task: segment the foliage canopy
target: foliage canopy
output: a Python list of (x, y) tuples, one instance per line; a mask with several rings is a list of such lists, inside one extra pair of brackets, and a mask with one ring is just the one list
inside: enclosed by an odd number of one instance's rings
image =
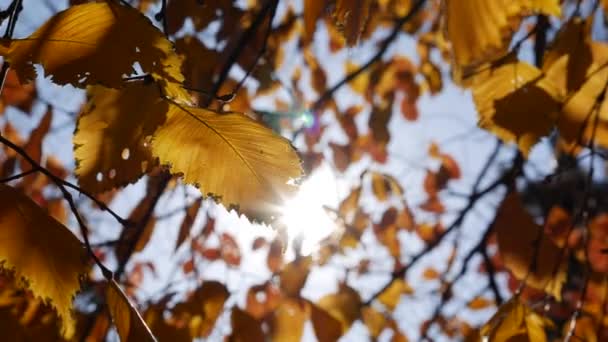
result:
[[(309, 331), (320, 341), (335, 341), (366, 333), (370, 340), (404, 341), (443, 338), (472, 341), (608, 340), (608, 206), (604, 171), (608, 147), (608, 1), (588, 0), (345, 0), (257, 1), (139, 0), (71, 1), (65, 10), (55, 10), (40, 27), (19, 37), (16, 30), (25, 15), (40, 15), (28, 1), (12, 0), (0, 14), (5, 30), (0, 46), (3, 59), (0, 116), (0, 332), (11, 341), (102, 341), (113, 337), (124, 341), (190, 341), (197, 338), (234, 341), (298, 341)], [(451, 145), (429, 139), (421, 143), (423, 166), (404, 176), (399, 161), (403, 127), (419, 127), (426, 114), (420, 102), (435, 100), (455, 85), (470, 94), (485, 139), (496, 143), (492, 151), (468, 143), (479, 167), (469, 167)], [(290, 237), (283, 207), (324, 164), (349, 186), (334, 207), (322, 207), (333, 228), (311, 253), (303, 248), (305, 234)], [(73, 130), (73, 161), (62, 161), (51, 154), (47, 138), (54, 134), (58, 110), (68, 117)], [(219, 222), (235, 213), (273, 226), (272, 233), (245, 240), (240, 232), (223, 228)], [(167, 268), (170, 260), (142, 260), (143, 251), (163, 251), (168, 244), (175, 268), (167, 283), (156, 295), (145, 294), (150, 275)], [(41, 95), (48, 87), (85, 97), (76, 113)], [(408, 306), (417, 296), (432, 297), (420, 323), (406, 325), (401, 317), (416, 310)], [(142, 183), (140, 198), (126, 212), (113, 203)], [(333, 276), (332, 285), (320, 292), (311, 289), (319, 274)], [(531, 171), (542, 157), (555, 163), (546, 171)], [(163, 226), (169, 227), (176, 241), (156, 238)], [(465, 281), (485, 284), (481, 289), (462, 291)], [(168, 202), (179, 202), (178, 211), (160, 214)], [(221, 277), (222, 272), (240, 277), (235, 283)], [(24, 126), (39, 119), (24, 139)], [(109, 225), (117, 233), (107, 240)], [(177, 224), (162, 224), (175, 215)]]

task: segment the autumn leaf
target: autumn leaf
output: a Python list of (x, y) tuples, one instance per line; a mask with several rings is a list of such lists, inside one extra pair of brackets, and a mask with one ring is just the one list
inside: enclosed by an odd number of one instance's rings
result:
[(319, 18), (322, 15), (327, 3), (323, 1), (313, 0), (304, 0), (303, 4), (304, 8), (303, 12), (304, 14), (304, 36), (307, 41), (311, 41), (315, 31), (317, 22)]
[(185, 215), (183, 219), (179, 229), (178, 236), (175, 247), (176, 251), (181, 245), (188, 237), (191, 229), (196, 219), (199, 210), (202, 204), (202, 199), (196, 199), (185, 211)]
[(333, 294), (329, 294), (323, 297), (318, 301), (317, 305), (328, 312), (329, 314), (340, 322), (342, 326), (342, 333), (346, 332), (352, 324), (359, 316), (362, 303), (361, 299), (357, 291), (343, 284), (340, 287), (338, 292)]
[(527, 156), (531, 148), (544, 136), (548, 135), (553, 127), (559, 110), (558, 91), (552, 83), (542, 77), (542, 72), (533, 66), (524, 62), (516, 61), (509, 61), (498, 66), (492, 67), (481, 75), (476, 76), (472, 89), (473, 96), (479, 115), (479, 126), (491, 132), (506, 142), (515, 142), (523, 154)]
[(52, 218), (29, 198), (13, 188), (0, 183), (0, 265), (3, 269), (15, 272), (15, 278), (23, 280), (25, 285), (36, 295), (54, 307), (62, 321), (62, 326), (61, 330), (64, 337), (71, 338), (75, 331), (75, 321), (72, 315), (72, 299), (80, 288), (80, 280), (86, 271), (86, 260), (83, 247), (78, 239), (64, 226)]
[(494, 305), (494, 302), (483, 297), (476, 297), (468, 303), (468, 307), (473, 310), (481, 310), (493, 305)]
[(131, 342), (148, 341), (155, 342), (156, 340), (138, 312), (130, 302), (118, 284), (114, 280), (110, 280), (107, 286), (106, 293), (106, 299), (109, 311), (113, 321), (116, 326), (121, 342)]
[(338, 28), (343, 34), (348, 45), (351, 46), (356, 45), (361, 34), (364, 30), (370, 15), (370, 8), (373, 1), (367, 0), (337, 0), (333, 14), (334, 20)]
[(271, 283), (268, 282), (261, 285), (252, 286), (247, 292), (246, 303), (246, 311), (257, 319), (263, 319), (268, 314), (274, 311), (281, 301), (281, 293), (279, 289)]
[(396, 308), (400, 300), (402, 295), (412, 294), (414, 292), (411, 286), (401, 279), (395, 279), (385, 290), (381, 292), (377, 299), (389, 310), (392, 311)]
[(261, 322), (256, 319), (246, 312), (237, 307), (232, 310), (231, 318), (232, 332), (227, 340), (232, 342), (265, 341), (265, 336), (262, 329)]
[(176, 304), (172, 311), (175, 318), (189, 325), (190, 333), (192, 338), (204, 337), (208, 337), (212, 330), (216, 321), (223, 309), (225, 301), (229, 298), (229, 293), (224, 285), (215, 281), (206, 281), (191, 294), (186, 301)]
[[(557, 121), (560, 136), (568, 145), (586, 145), (592, 141), (603, 147), (608, 147), (608, 103), (604, 100), (606, 93), (606, 85), (608, 81), (608, 45), (602, 43), (592, 42), (589, 47), (592, 61), (584, 77), (585, 81), (574, 93), (569, 96), (563, 105)], [(564, 69), (556, 65), (556, 73), (567, 73)]]
[(299, 258), (284, 266), (280, 274), (280, 288), (288, 297), (298, 297), (301, 290), (305, 284), (309, 273), (312, 262), (312, 258), (310, 256), (302, 258)]
[(311, 319), (313, 326), (315, 334), (319, 342), (333, 342), (337, 341), (342, 336), (343, 332), (342, 325), (340, 321), (323, 309), (313, 303), (309, 303), (311, 310)]
[(168, 106), (161, 98), (157, 87), (141, 82), (132, 82), (121, 91), (97, 86), (89, 88), (89, 101), (79, 115), (73, 140), (76, 163), (75, 173), (83, 189), (96, 193), (135, 182), (155, 165), (150, 146), (150, 140), (157, 127), (163, 123)]
[(4, 82), (4, 86), (0, 95), (0, 115), (5, 112), (7, 106), (14, 106), (24, 112), (29, 113), (33, 106), (37, 94), (36, 85), (32, 82), (23, 84), (20, 82), (16, 73), (13, 69), (9, 69)]
[(560, 300), (561, 296), (561, 290), (566, 278), (566, 270), (560, 249), (548, 236), (544, 236), (543, 229), (535, 223), (532, 217), (528, 214), (523, 206), (519, 197), (516, 193), (511, 193), (506, 197), (497, 213), (495, 224), (499, 250), (506, 267), (510, 270), (517, 279), (526, 281), (529, 286), (545, 291)]
[[(119, 263), (125, 263), (130, 257), (130, 253), (142, 251), (150, 239), (156, 224), (156, 220), (154, 214), (147, 218), (147, 222), (142, 222), (151, 206), (153, 201), (153, 196), (146, 196), (142, 198), (129, 215), (128, 220), (134, 224), (130, 226), (124, 227), (119, 237), (119, 242), (116, 246), (115, 251), (116, 256)], [(150, 189), (150, 184), (148, 184), (148, 189)], [(139, 226), (145, 223), (145, 226)], [(144, 230), (140, 232), (141, 228)]]
[(285, 298), (280, 303), (276, 309), (274, 310), (270, 324), (270, 333), (272, 341), (282, 342), (299, 341), (301, 340), (304, 329), (304, 325), (307, 320), (309, 315), (308, 312), (307, 304), (304, 300), (291, 298)]
[(375, 339), (379, 337), (379, 336), (387, 325), (387, 321), (385, 315), (379, 312), (375, 309), (371, 307), (364, 307), (361, 311), (362, 315), (362, 319), (368, 329), (370, 336)]
[(144, 72), (153, 74), (156, 78), (179, 84), (184, 80), (180, 70), (181, 59), (174, 54), (172, 45), (158, 29), (141, 13), (135, 9), (112, 2), (104, 1), (73, 6), (55, 15), (26, 39), (15, 39), (0, 48), (0, 52), (17, 72), (22, 83), (35, 78), (35, 72), (32, 64), (37, 63), (42, 65), (46, 75), (52, 76), (53, 82), (61, 85), (68, 84), (78, 87), (100, 83), (110, 87), (120, 87), (124, 84), (122, 76), (134, 74), (133, 63), (138, 62)]
[(276, 135), (270, 130), (242, 114), (233, 112), (221, 114), (202, 108), (187, 107), (170, 102), (166, 122), (155, 131), (152, 141), (152, 153), (159, 158), (162, 165), (171, 165), (171, 172), (183, 174), (185, 183), (198, 185), (203, 193), (212, 196), (227, 205), (238, 206), (241, 211), (254, 216), (273, 211), (272, 205), (280, 203), (295, 187), (286, 183), (301, 176), (301, 170), (299, 160), (289, 141)]
[(543, 318), (531, 310), (528, 306), (524, 304), (517, 295), (506, 303), (502, 305), (494, 316), (481, 328), (480, 333), (482, 337), (494, 341), (520, 341), (541, 342), (547, 340), (544, 328), (544, 323)]
[(533, 12), (558, 16), (562, 13), (558, 0), (498, 0), (490, 2), (483, 0), (447, 0), (445, 4), (445, 23), (446, 35), (452, 46), (454, 62), (457, 67), (464, 68), (478, 65), (485, 62), (494, 60), (506, 54), (512, 36), (517, 29), (522, 17)]

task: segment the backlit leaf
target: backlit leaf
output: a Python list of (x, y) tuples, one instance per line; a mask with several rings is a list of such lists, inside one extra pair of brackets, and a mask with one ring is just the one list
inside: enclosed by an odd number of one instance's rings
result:
[(281, 297), (281, 292), (276, 286), (269, 282), (264, 284), (251, 287), (248, 291), (246, 299), (246, 311), (257, 319), (263, 319), (268, 314), (274, 311), (280, 303)]
[(228, 339), (229, 342), (238, 342), (261, 341), (265, 341), (265, 336), (260, 322), (246, 312), (236, 307), (232, 311), (231, 318), (232, 332)]
[(491, 341), (520, 341), (541, 342), (547, 340), (545, 332), (543, 319), (520, 300), (519, 297), (515, 297), (501, 306), (498, 311), (481, 329), (480, 333), (483, 338), (487, 338)]
[(256, 214), (273, 211), (273, 206), (280, 203), (295, 188), (287, 181), (300, 177), (301, 171), (298, 157), (288, 140), (276, 135), (270, 130), (241, 113), (231, 113), (219, 114), (206, 109), (189, 107), (170, 103), (165, 123), (156, 130), (152, 142), (153, 155), (158, 156), (162, 165), (170, 165), (172, 173), (183, 173), (185, 183), (199, 185), (203, 194), (209, 194), (220, 199), (225, 205), (238, 205), (242, 212)]
[(411, 286), (401, 279), (395, 279), (388, 288), (383, 291), (377, 298), (385, 307), (391, 311), (395, 309), (398, 304), (400, 300), (402, 295), (411, 294), (414, 292)]
[(481, 0), (447, 0), (445, 4), (445, 21), (447, 37), (452, 45), (454, 60), (457, 66), (464, 67), (477, 65), (484, 62), (493, 60), (505, 54), (512, 36), (517, 29), (521, 18), (525, 15), (534, 12), (552, 15), (561, 15), (559, 0), (497, 0), (493, 1)]
[(113, 321), (116, 326), (121, 342), (143, 342), (148, 341), (155, 342), (156, 340), (138, 312), (115, 281), (111, 280), (107, 286), (106, 295), (107, 305)]
[(542, 78), (542, 72), (531, 65), (524, 62), (511, 61), (492, 68), (488, 71), (489, 75), (480, 75), (478, 80), (474, 81), (472, 89), (474, 99), (479, 115), (479, 126), (491, 132), (506, 142), (516, 142), (522, 154), (527, 155), (534, 144), (538, 142), (540, 138), (549, 134), (555, 122), (559, 104), (556, 100), (557, 96), (557, 90), (552, 83)]
[(209, 336), (214, 326), (217, 319), (222, 312), (225, 302), (229, 296), (229, 292), (223, 284), (215, 281), (206, 281), (190, 295), (186, 301), (176, 304), (173, 310), (175, 318), (189, 325), (190, 333), (192, 338), (203, 337)]
[(355, 320), (359, 318), (362, 301), (357, 291), (351, 288), (346, 285), (342, 284), (337, 293), (327, 295), (323, 297), (318, 301), (317, 305), (321, 308), (325, 310), (342, 324), (342, 333), (347, 331)]
[(196, 199), (186, 210), (185, 215), (180, 227), (175, 247), (176, 251), (187, 238), (189, 236), (190, 232), (202, 203), (202, 199)]
[(304, 287), (310, 270), (312, 259), (309, 255), (309, 257), (299, 258), (284, 266), (280, 274), (280, 288), (288, 297), (295, 297), (299, 296), (300, 290)]
[(326, 1), (310, 0), (304, 0), (304, 8), (303, 12), (304, 18), (304, 31), (305, 39), (308, 41), (312, 40), (316, 27), (318, 19), (322, 15), (323, 11), (327, 5)]
[(32, 63), (42, 64), (46, 75), (51, 75), (54, 82), (58, 84), (71, 84), (78, 87), (99, 83), (112, 87), (121, 87), (123, 83), (122, 76), (134, 74), (133, 63), (138, 62), (144, 72), (152, 73), (159, 78), (179, 83), (184, 80), (180, 70), (181, 60), (173, 52), (173, 46), (158, 29), (141, 13), (135, 9), (112, 2), (104, 1), (73, 6), (55, 15), (31, 35), (25, 39), (17, 39), (0, 49), (0, 53), (10, 62), (22, 81), (34, 79), (35, 73)]
[(304, 324), (308, 318), (307, 305), (305, 301), (298, 299), (287, 298), (282, 300), (278, 306), (274, 311), (272, 315), (272, 319), (270, 325), (270, 333), (272, 341), (282, 342), (299, 341), (301, 340), (304, 329)]
[(368, 21), (370, 14), (370, 9), (372, 2), (371, 0), (337, 0), (333, 16), (337, 26), (344, 36), (348, 45), (352, 46), (356, 44)]
[(156, 128), (164, 121), (164, 115), (167, 110), (167, 104), (163, 102), (156, 87), (139, 82), (126, 86), (122, 91), (97, 86), (89, 89), (89, 101), (79, 115), (73, 140), (76, 163), (75, 173), (82, 188), (95, 193), (109, 190), (115, 187), (127, 185), (136, 181), (155, 164), (149, 145), (149, 141)]
[(37, 296), (50, 303), (56, 310), (62, 321), (62, 334), (67, 338), (71, 338), (75, 330), (75, 321), (71, 312), (73, 298), (80, 287), (80, 278), (86, 271), (86, 260), (83, 247), (78, 239), (64, 226), (52, 218), (29, 198), (18, 191), (4, 184), (0, 184), (0, 265), (4, 270), (14, 271), (16, 279), (22, 279), (30, 290)]
[(311, 319), (316, 336), (319, 342), (334, 342), (338, 340), (341, 336), (343, 334), (341, 322), (328, 313), (327, 311), (312, 303), (310, 303), (311, 311)]
[(484, 309), (494, 304), (493, 301), (486, 299), (488, 298), (481, 297), (477, 297), (475, 298), (469, 302), (468, 307), (473, 310), (479, 310)]
[[(544, 235), (542, 227), (536, 224), (533, 219), (526, 211), (517, 193), (511, 193), (506, 197), (498, 211), (495, 224), (499, 250), (506, 267), (510, 270), (517, 279), (521, 280), (525, 279), (527, 284), (532, 287), (543, 290), (559, 299), (561, 298), (561, 288), (566, 279), (566, 270), (560, 249), (549, 237)], [(530, 268), (534, 265), (534, 269)]]
[(381, 313), (371, 307), (364, 307), (361, 311), (362, 315), (362, 319), (368, 329), (370, 336), (375, 339), (378, 338), (381, 333), (387, 325), (386, 317)]

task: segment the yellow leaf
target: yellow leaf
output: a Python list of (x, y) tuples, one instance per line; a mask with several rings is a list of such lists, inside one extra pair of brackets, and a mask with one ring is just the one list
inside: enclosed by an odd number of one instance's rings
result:
[(121, 342), (141, 342), (150, 341), (155, 342), (156, 340), (138, 312), (133, 306), (119, 286), (113, 279), (108, 284), (106, 291), (106, 299), (108, 308), (119, 335)]
[(286, 265), (282, 270), (280, 276), (280, 288), (288, 297), (297, 297), (305, 284), (309, 273), (312, 260), (311, 255), (303, 258), (299, 258)]
[[(370, 82), (370, 72), (362, 72), (349, 83), (350, 87), (356, 92), (361, 95), (365, 96), (368, 90)], [(345, 65), (345, 74), (349, 74), (359, 69), (360, 65), (350, 61), (347, 61)]]
[(304, 329), (304, 324), (308, 319), (307, 305), (305, 301), (297, 299), (285, 298), (273, 312), (272, 320), (270, 324), (271, 337), (271, 341), (282, 342), (301, 341)]
[(535, 12), (551, 15), (561, 15), (561, 9), (558, 0), (447, 0), (445, 6), (445, 25), (447, 38), (452, 44), (453, 55), (457, 68), (467, 68), (476, 66), (482, 63), (494, 60), (504, 55), (507, 51), (512, 36), (519, 26), (521, 18), (526, 15)]
[[(515, 277), (521, 280), (525, 279), (528, 285), (537, 289), (543, 290), (561, 300), (561, 287), (566, 280), (565, 258), (560, 259), (561, 254), (560, 249), (548, 236), (544, 235), (542, 227), (536, 224), (533, 219), (525, 210), (517, 193), (511, 193), (506, 197), (498, 211), (495, 223), (495, 228), (497, 236), (499, 251), (507, 269), (511, 271)], [(532, 264), (536, 267), (531, 269)]]
[[(557, 125), (560, 133), (560, 137), (569, 145), (584, 145), (593, 140), (597, 144), (604, 147), (608, 147), (608, 101), (603, 100), (606, 94), (606, 90), (605, 86), (608, 81), (608, 45), (602, 43), (592, 42), (590, 44), (592, 64), (588, 67), (582, 86), (573, 94), (567, 99), (558, 118)], [(594, 129), (596, 134), (593, 137)], [(562, 68), (561, 72), (566, 72)], [(603, 101), (598, 103), (598, 99)]]
[(173, 46), (157, 28), (141, 13), (135, 9), (108, 1), (73, 6), (55, 15), (31, 35), (24, 39), (16, 39), (0, 49), (0, 53), (10, 62), (22, 81), (34, 79), (35, 73), (32, 63), (42, 64), (46, 75), (50, 75), (57, 84), (71, 84), (78, 87), (99, 83), (112, 87), (121, 87), (123, 83), (122, 76), (134, 74), (133, 65), (137, 61), (144, 72), (153, 74), (156, 78), (178, 83), (184, 81), (180, 71), (181, 60), (173, 51)]
[(480, 335), (490, 341), (519, 341), (542, 342), (547, 340), (544, 328), (544, 319), (534, 312), (517, 297), (514, 297), (506, 303), (502, 305), (494, 316), (481, 328)]
[(553, 43), (548, 50), (543, 59), (543, 64), (542, 69), (548, 79), (552, 81), (559, 91), (560, 98), (564, 98), (573, 91), (578, 90), (587, 77), (588, 71), (592, 63), (592, 57), (590, 37), (590, 21), (585, 21), (575, 18), (565, 24), (558, 33)]
[(402, 295), (407, 294), (412, 294), (413, 290), (410, 285), (401, 279), (395, 279), (391, 284), (391, 285), (378, 296), (378, 300), (391, 311), (395, 309), (400, 300)]
[(326, 311), (342, 324), (342, 333), (347, 331), (355, 320), (359, 318), (361, 308), (362, 304), (361, 299), (357, 291), (351, 288), (346, 285), (342, 284), (338, 292), (334, 294), (330, 294), (323, 297), (318, 301), (317, 305)]
[(91, 87), (88, 92), (89, 101), (79, 115), (73, 140), (76, 163), (75, 173), (79, 180), (79, 184), (83, 189), (96, 193), (105, 191), (137, 181), (143, 174), (151, 169), (155, 163), (149, 144), (150, 138), (158, 126), (163, 123), (169, 105), (160, 98), (158, 89), (153, 85), (147, 85), (142, 82), (133, 82), (120, 91), (99, 86)]
[(276, 135), (269, 129), (242, 114), (233, 112), (221, 114), (205, 109), (183, 106), (170, 102), (166, 122), (155, 131), (152, 142), (152, 154), (158, 157), (162, 165), (170, 165), (172, 173), (183, 173), (185, 182), (200, 187), (202, 192), (220, 199), (224, 204), (238, 206), (242, 212), (256, 216), (273, 211), (276, 207), (295, 188), (287, 182), (301, 176), (301, 169), (298, 156), (288, 140)]
[(333, 15), (335, 21), (338, 27), (346, 39), (347, 44), (351, 46), (355, 45), (358, 41), (361, 34), (364, 30), (370, 15), (370, 9), (372, 2), (371, 0), (337, 0), (336, 3)]
[(472, 92), (479, 116), (479, 126), (491, 132), (506, 142), (516, 142), (522, 153), (527, 156), (532, 146), (538, 142), (540, 138), (549, 134), (554, 124), (559, 106), (557, 99), (557, 89), (547, 80), (543, 78), (540, 70), (524, 62), (510, 61), (489, 70), (487, 75), (480, 75), (473, 81)]
[(80, 241), (64, 226), (52, 218), (29, 198), (18, 191), (4, 184), (0, 184), (0, 267), (9, 270), (14, 270), (17, 279), (23, 279), (31, 291), (37, 296), (50, 303), (56, 310), (62, 321), (62, 334), (68, 339), (74, 334), (75, 322), (71, 312), (73, 298), (80, 287), (80, 278), (86, 271), (86, 257)]
[(381, 313), (371, 307), (364, 307), (361, 311), (363, 321), (367, 327), (370, 335), (372, 338), (377, 339), (387, 325), (387, 321), (385, 316)]
[(342, 327), (341, 322), (336, 319), (325, 310), (319, 307), (313, 303), (309, 303), (311, 310), (311, 319), (317, 340), (320, 342), (333, 342), (337, 341), (342, 335)]

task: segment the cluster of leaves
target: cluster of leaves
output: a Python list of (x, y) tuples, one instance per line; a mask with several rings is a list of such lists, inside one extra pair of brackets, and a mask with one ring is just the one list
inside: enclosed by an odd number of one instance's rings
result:
[[(608, 143), (605, 94), (608, 88), (608, 44), (592, 39), (593, 18), (600, 9), (598, 1), (518, 0), (417, 0), (303, 1), (300, 7), (278, 0), (239, 2), (212, 0), (73, 1), (27, 37), (11, 40), (23, 3), (15, 0), (0, 16), (8, 21), (0, 52), (4, 59), (1, 104), (28, 113), (40, 100), (34, 82), (40, 69), (52, 83), (86, 89), (86, 99), (73, 124), (74, 171), (44, 152), (43, 139), (50, 133), (54, 110), (52, 104), (26, 140), (8, 119), (1, 130), (0, 237), (0, 330), (11, 340), (105, 340), (113, 324), (121, 341), (188, 341), (225, 335), (229, 341), (300, 341), (309, 321), (318, 341), (336, 341), (362, 322), (370, 338), (396, 341), (440, 335), (455, 339), (543, 341), (561, 337), (600, 340), (608, 335), (604, 317), (608, 301), (608, 209), (593, 208), (593, 172)], [(455, 83), (472, 92), (480, 127), (517, 146), (517, 152), (499, 142), (476, 177), (466, 173), (446, 146), (430, 141), (419, 183), (420, 197), (412, 199), (413, 188), (387, 166), (394, 161), (390, 122), (397, 120), (413, 125), (424, 118), (417, 105), (419, 97), (442, 93), (447, 66)], [(295, 191), (294, 180), (328, 162), (342, 178), (357, 173), (349, 182), (353, 187), (336, 208), (329, 208), (337, 228), (310, 257), (294, 242), (292, 261), (285, 254), (288, 243), (281, 228), (272, 238), (257, 237), (247, 249), (234, 233), (217, 227), (204, 202), (206, 196), (253, 219), (271, 222), (282, 202)], [(159, 265), (130, 259), (146, 248), (162, 218), (155, 211), (161, 197), (189, 184), (199, 188), (202, 195), (184, 203), (174, 251), (188, 251), (178, 270), (196, 286), (186, 294), (167, 291), (147, 302), (136, 301), (145, 276)], [(575, 203), (550, 203), (536, 218), (529, 213), (515, 185), (526, 180), (525, 167), (535, 145), (550, 135), (556, 156), (585, 154), (591, 161), (576, 194), (564, 194)], [(239, 292), (224, 282), (202, 276), (199, 271), (215, 263), (244, 273), (243, 259), (261, 253), (270, 276), (245, 290), (243, 302), (237, 304)], [(396, 317), (406, 300), (429, 288), (439, 294), (436, 307), (414, 333)], [(472, 246), (462, 247), (463, 226), (477, 208), (494, 195), (502, 200)], [(147, 193), (125, 220), (108, 207), (113, 197), (145, 175)], [(106, 211), (122, 228), (116, 240), (91, 244), (95, 232), (86, 211)], [(310, 276), (336, 266), (342, 271), (333, 290), (317, 298), (305, 295)], [(454, 289), (470, 274), (488, 283), (480, 293), (457, 294)], [(472, 179), (463, 207), (449, 203), (452, 183)], [(418, 264), (442, 247), (444, 264), (424, 267), (417, 282), (409, 281)], [(404, 37), (416, 41), (417, 60), (389, 49)], [(366, 46), (376, 52), (364, 62), (349, 59), (347, 50)], [(466, 319), (466, 312), (484, 312), (487, 316), (499, 306), (485, 325)], [(323, 58), (344, 56), (344, 70), (330, 70)], [(533, 44), (535, 66), (519, 54), (527, 41)], [(91, 200), (86, 210), (72, 198), (74, 191)], [(256, 110), (257, 102), (271, 99), (272, 110)], [(299, 155), (281, 133), (293, 134)], [(547, 183), (562, 176), (565, 168), (560, 164)], [(418, 241), (419, 250), (404, 248), (406, 239)], [(499, 164), (502, 154), (513, 156), (506, 168)], [(451, 303), (459, 303), (462, 313), (444, 310)], [(79, 237), (67, 227), (69, 220), (79, 229)], [(147, 14), (156, 9), (156, 27)], [(345, 138), (335, 140), (335, 128)]]

